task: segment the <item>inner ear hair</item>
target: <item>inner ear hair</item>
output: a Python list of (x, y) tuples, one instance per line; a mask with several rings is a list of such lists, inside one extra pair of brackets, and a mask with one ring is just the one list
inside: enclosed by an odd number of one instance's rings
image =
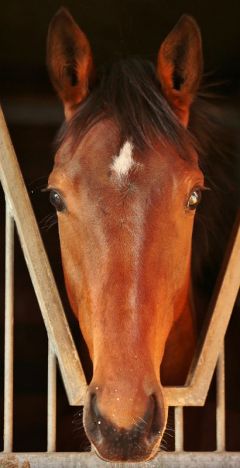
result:
[(91, 50), (89, 42), (86, 36), (76, 23), (70, 14), (65, 8), (61, 8), (53, 18), (49, 26), (47, 46), (47, 61), (49, 73), (52, 83), (63, 103), (66, 117), (70, 118), (76, 107), (87, 95), (89, 91), (89, 83), (92, 78), (93, 72), (93, 63)]
[(197, 24), (193, 18), (187, 15), (183, 15), (173, 29), (166, 38), (159, 49), (157, 67), (157, 74), (162, 86), (163, 93), (171, 106), (185, 126), (188, 121), (189, 109), (192, 101), (198, 89), (202, 73), (203, 64), (202, 55), (201, 35)]

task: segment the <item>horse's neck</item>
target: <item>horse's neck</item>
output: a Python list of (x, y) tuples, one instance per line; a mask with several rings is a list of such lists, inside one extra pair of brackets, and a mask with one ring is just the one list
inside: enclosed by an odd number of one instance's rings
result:
[(175, 321), (171, 330), (166, 344), (164, 356), (161, 366), (161, 383), (164, 385), (183, 385), (185, 382), (195, 349), (196, 345), (196, 327), (195, 312), (191, 293), (190, 292), (188, 300), (179, 318)]

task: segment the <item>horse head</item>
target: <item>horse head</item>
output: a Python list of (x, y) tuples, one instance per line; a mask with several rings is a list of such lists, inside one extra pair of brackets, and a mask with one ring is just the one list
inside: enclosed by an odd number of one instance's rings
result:
[(100, 78), (94, 68), (91, 48), (87, 38), (64, 8), (55, 15), (50, 25), (47, 50), (49, 71), (52, 82), (64, 105), (66, 122), (61, 132), (53, 170), (49, 178), (50, 199), (57, 211), (62, 260), (67, 291), (72, 308), (79, 321), (93, 364), (93, 378), (88, 388), (84, 410), (84, 424), (87, 435), (100, 456), (108, 460), (141, 461), (153, 457), (158, 450), (166, 425), (168, 409), (164, 399), (162, 384), (183, 383), (190, 363), (195, 343), (191, 301), (191, 242), (195, 210), (199, 204), (204, 183), (194, 143), (188, 129), (190, 107), (198, 89), (202, 68), (201, 38), (198, 27), (191, 17), (183, 16), (161, 45), (155, 69), (134, 59), (117, 63)]

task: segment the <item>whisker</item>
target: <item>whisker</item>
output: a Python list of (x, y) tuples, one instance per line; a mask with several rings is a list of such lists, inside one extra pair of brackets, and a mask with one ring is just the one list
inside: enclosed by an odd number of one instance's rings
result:
[(145, 425), (148, 423), (142, 418), (138, 416), (137, 419), (139, 419), (140, 423), (143, 423)]
[(47, 185), (48, 176), (43, 176), (36, 178), (32, 180), (31, 181), (31, 182), (27, 184), (28, 188), (30, 191), (36, 189), (40, 190), (41, 189)]
[(159, 452), (163, 451), (165, 452), (169, 451), (167, 449), (167, 444), (163, 444), (165, 443), (161, 444), (163, 443), (160, 444)]
[(57, 224), (57, 218), (56, 213), (52, 213), (47, 215), (46, 215), (40, 223), (39, 223), (41, 231), (42, 230), (48, 230), (52, 227)]
[(78, 418), (78, 417), (83, 415), (83, 407), (82, 407), (76, 411), (73, 416), (73, 418)]
[(167, 431), (165, 431), (164, 434), (167, 434), (165, 435), (174, 439), (175, 437), (174, 433), (172, 434)]
[(83, 448), (83, 452), (90, 452), (91, 450), (91, 444), (89, 443), (90, 444), (86, 444)]
[(171, 427), (167, 425), (166, 426), (164, 433), (166, 431), (170, 431), (174, 433), (175, 432), (175, 428), (173, 427)]

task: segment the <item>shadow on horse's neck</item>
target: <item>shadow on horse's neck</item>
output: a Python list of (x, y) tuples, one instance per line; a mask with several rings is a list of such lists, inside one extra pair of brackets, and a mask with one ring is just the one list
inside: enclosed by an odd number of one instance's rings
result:
[(205, 184), (210, 190), (203, 194), (203, 199), (196, 215), (193, 235), (192, 256), (192, 276), (187, 303), (179, 319), (174, 324), (167, 341), (163, 361), (161, 367), (161, 380), (163, 385), (184, 385), (196, 346), (198, 337), (202, 328), (207, 311), (235, 219), (240, 200), (239, 159), (236, 149), (235, 135), (229, 123), (225, 126), (224, 110), (205, 99), (200, 98), (194, 103), (190, 124), (190, 131), (196, 139), (199, 153), (199, 164), (205, 176)]
[(161, 383), (164, 385), (184, 385), (187, 377), (188, 373), (196, 347), (197, 339), (197, 321), (195, 305), (193, 295), (192, 286), (190, 285), (187, 298), (187, 301), (183, 308), (182, 312), (179, 314), (179, 318), (175, 321), (168, 337), (165, 348), (165, 352), (161, 366)]

